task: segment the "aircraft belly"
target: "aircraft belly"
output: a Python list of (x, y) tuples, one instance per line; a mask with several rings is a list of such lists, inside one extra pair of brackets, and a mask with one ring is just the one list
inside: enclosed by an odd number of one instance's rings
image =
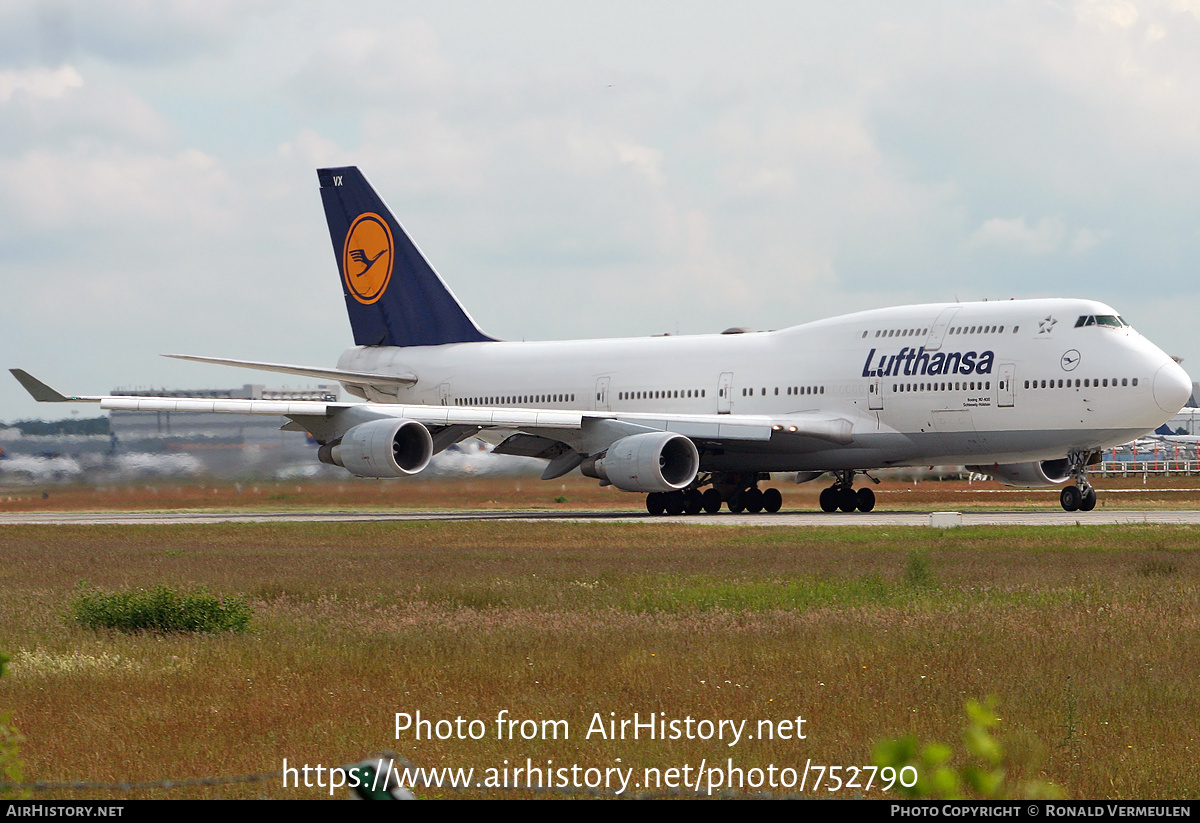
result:
[(781, 451), (778, 444), (742, 444), (713, 451), (701, 450), (701, 469), (705, 471), (755, 471), (772, 472), (817, 471), (840, 469), (875, 469), (891, 467), (991, 463), (1014, 463), (1062, 458), (1071, 450), (1090, 451), (1133, 440), (1142, 431), (1129, 429), (1084, 430), (1051, 430), (1023, 429), (1002, 431), (930, 431), (910, 433), (856, 433), (853, 447), (837, 447), (809, 438), (794, 438), (795, 451)]

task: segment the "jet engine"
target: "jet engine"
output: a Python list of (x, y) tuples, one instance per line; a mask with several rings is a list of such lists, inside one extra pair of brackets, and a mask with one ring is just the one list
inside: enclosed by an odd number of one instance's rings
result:
[(427, 428), (417, 421), (399, 418), (385, 418), (359, 424), (351, 428), (338, 440), (322, 446), (317, 453), (321, 462), (343, 467), (356, 476), (369, 477), (398, 477), (416, 474), (424, 469), (430, 461), (433, 451), (432, 438)]
[(605, 481), (624, 491), (637, 492), (668, 492), (686, 488), (695, 478), (699, 468), (698, 450), (690, 439), (680, 434), (668, 432), (649, 432), (625, 437), (614, 442), (601, 457), (588, 458), (581, 466), (581, 473)]
[(1053, 486), (1068, 480), (1070, 476), (1068, 460), (1064, 458), (1055, 460), (985, 466), (968, 466), (968, 470), (989, 475), (1004, 485), (1026, 487)]

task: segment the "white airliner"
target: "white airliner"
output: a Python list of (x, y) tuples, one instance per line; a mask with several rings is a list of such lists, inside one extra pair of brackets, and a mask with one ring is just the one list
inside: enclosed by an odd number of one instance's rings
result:
[(499, 342), (485, 335), (467, 314), (356, 167), (318, 169), (321, 191), (356, 343), (332, 369), (193, 356), (188, 359), (336, 380), (365, 403), (229, 400), (63, 395), (19, 369), (12, 372), (38, 401), (97, 400), (104, 409), (249, 413), (286, 416), (286, 429), (307, 430), (321, 445), (319, 459), (365, 477), (397, 477), (419, 473), (436, 453), (470, 435), (495, 442), (497, 453), (545, 458), (544, 480), (575, 470), (626, 491), (644, 493), (650, 513), (779, 510), (780, 491), (758, 486), (772, 472), (795, 472), (798, 483), (830, 472), (835, 480), (819, 497), (824, 511), (871, 511), (875, 501), (870, 487), (854, 488), (856, 474), (887, 467), (964, 463), (1009, 485), (1051, 485), (1073, 480), (1060, 494), (1065, 510), (1091, 510), (1097, 499), (1086, 473), (1103, 448), (1131, 441), (1169, 420), (1191, 396), (1191, 380), (1177, 364), (1103, 303), (1075, 298), (918, 305), (859, 312), (776, 331), (557, 342)]

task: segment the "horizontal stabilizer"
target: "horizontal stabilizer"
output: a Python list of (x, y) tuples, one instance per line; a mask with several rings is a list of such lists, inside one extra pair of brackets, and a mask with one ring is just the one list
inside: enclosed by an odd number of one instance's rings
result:
[(381, 374), (315, 367), (300, 366), (233, 359), (173, 354), (166, 354), (165, 357), (266, 371), (333, 380), (343, 383), (373, 386), (409, 386), (418, 382), (414, 374)]

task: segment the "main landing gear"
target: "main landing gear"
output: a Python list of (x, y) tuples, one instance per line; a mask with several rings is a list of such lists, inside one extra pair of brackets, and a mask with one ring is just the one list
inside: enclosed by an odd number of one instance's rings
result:
[(1087, 478), (1087, 468), (1092, 454), (1085, 452), (1072, 452), (1067, 455), (1070, 477), (1075, 480), (1076, 485), (1064, 487), (1060, 494), (1060, 502), (1063, 509), (1068, 512), (1079, 511), (1092, 511), (1096, 505), (1096, 493)]
[(853, 487), (854, 470), (843, 470), (835, 473), (837, 479), (834, 484), (821, 492), (819, 500), (821, 509), (828, 514), (840, 510), (848, 513), (857, 510), (864, 512), (869, 512), (875, 507), (875, 496), (872, 490), (866, 487), (861, 488), (856, 491)]
[[(647, 511), (653, 515), (695, 515), (704, 512), (712, 514), (718, 513), (724, 503), (732, 513), (748, 512), (753, 513), (765, 512), (777, 513), (782, 505), (782, 496), (777, 488), (758, 489), (759, 479), (770, 479), (768, 474), (753, 473), (732, 475), (715, 474), (698, 478), (694, 486), (685, 490), (669, 492), (654, 492), (647, 495), (646, 502)], [(702, 492), (696, 487), (712, 483), (711, 487)]]

